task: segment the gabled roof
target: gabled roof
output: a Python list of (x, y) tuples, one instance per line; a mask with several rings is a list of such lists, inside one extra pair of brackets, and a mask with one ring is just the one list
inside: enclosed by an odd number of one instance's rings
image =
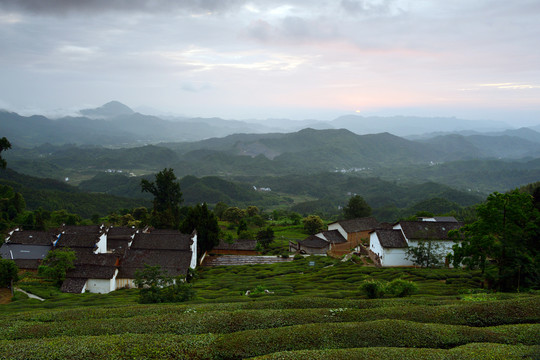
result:
[(79, 265), (74, 268), (69, 270), (66, 274), (66, 278), (73, 278), (96, 279), (113, 279), (114, 275), (117, 268), (113, 266), (103, 266), (95, 265), (86, 264), (82, 265)]
[(379, 229), (373, 232), (376, 234), (382, 247), (387, 248), (404, 248), (409, 247), (404, 237), (402, 232), (398, 229), (394, 230), (388, 229)]
[(0, 257), (7, 259), (41, 259), (45, 258), (47, 254), (52, 248), (52, 244), (44, 245), (30, 245), (18, 244), (4, 243), (0, 248)]
[(77, 252), (76, 255), (76, 260), (74, 261), (74, 265), (84, 265), (107, 266), (117, 266), (119, 263), (119, 258), (117, 255), (108, 253), (104, 254), (96, 254), (89, 252)]
[(344, 243), (348, 241), (341, 235), (341, 234), (338, 230), (327, 230), (329, 231), (324, 231), (320, 233), (328, 242), (333, 243)]
[(136, 233), (133, 242), (131, 245), (131, 249), (135, 250), (139, 249), (152, 250), (180, 250), (189, 251), (192, 243), (191, 235), (184, 234), (179, 232), (169, 233)]
[(51, 245), (55, 241), (57, 237), (54, 233), (45, 231), (30, 231), (27, 230), (23, 231), (14, 231), (9, 237), (7, 242), (11, 244), (39, 245)]
[(13, 260), (17, 266), (20, 270), (22, 269), (37, 270), (40, 264), (41, 264), (41, 260), (37, 259), (15, 259)]
[(60, 235), (56, 245), (56, 247), (83, 248), (91, 249), (95, 248), (100, 239), (98, 234), (92, 233), (65, 233)]
[(99, 234), (103, 233), (103, 227), (99, 225), (78, 225), (80, 226), (72, 225), (67, 225), (69, 226), (64, 226), (61, 230), (62, 233), (69, 234)]
[(255, 249), (257, 242), (256, 240), (245, 240), (239, 239), (232, 243), (228, 243), (220, 239), (220, 243), (212, 249), (221, 250), (255, 250)]
[(448, 240), (448, 231), (459, 229), (462, 225), (461, 223), (453, 222), (440, 222), (418, 221), (401, 221), (400, 224), (407, 239), (412, 240)]
[(83, 278), (66, 278), (63, 282), (60, 290), (63, 292), (68, 293), (81, 293), (86, 283), (87, 279)]
[(338, 224), (348, 233), (352, 233), (371, 230), (377, 228), (379, 224), (377, 220), (373, 217), (365, 217), (361, 218), (357, 218), (348, 220), (341, 220), (330, 224)]
[(122, 255), (129, 247), (129, 243), (131, 240), (110, 239), (109, 239), (107, 239), (107, 251), (112, 251), (116, 254)]
[(324, 248), (329, 246), (330, 244), (329, 242), (314, 235), (312, 235), (303, 240), (298, 241), (298, 244), (304, 247), (315, 248), (319, 249)]
[(133, 235), (137, 232), (137, 229), (130, 227), (112, 227), (108, 229), (107, 234), (107, 241), (114, 240), (131, 240)]
[(152, 266), (158, 265), (170, 276), (186, 275), (191, 262), (192, 253), (188, 251), (146, 250), (142, 249), (137, 250), (130, 248), (122, 261), (117, 278), (131, 279), (135, 278), (135, 272), (140, 269), (144, 269), (145, 264)]

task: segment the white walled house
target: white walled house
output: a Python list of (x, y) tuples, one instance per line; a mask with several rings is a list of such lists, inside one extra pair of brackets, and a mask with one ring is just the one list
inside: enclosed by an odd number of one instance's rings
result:
[(385, 267), (398, 266), (414, 266), (413, 260), (407, 259), (407, 250), (412, 247), (416, 247), (422, 241), (430, 241), (437, 247), (437, 251), (441, 256), (443, 262), (445, 262), (446, 255), (452, 252), (452, 248), (454, 241), (448, 238), (448, 232), (460, 228), (461, 224), (454, 221), (403, 221), (394, 225), (392, 229), (380, 229), (370, 232), (370, 250), (375, 255), (381, 266)]

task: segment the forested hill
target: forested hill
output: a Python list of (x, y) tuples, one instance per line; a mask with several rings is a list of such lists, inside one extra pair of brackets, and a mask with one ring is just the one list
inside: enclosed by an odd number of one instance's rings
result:
[(26, 206), (29, 210), (36, 210), (40, 208), (45, 210), (52, 211), (64, 209), (71, 213), (77, 214), (85, 218), (89, 218), (95, 214), (103, 216), (109, 213), (117, 211), (124, 208), (130, 209), (142, 206), (148, 207), (152, 203), (148, 200), (128, 198), (104, 194), (94, 194), (83, 192), (77, 188), (55, 180), (49, 179), (37, 178), (21, 174), (9, 169), (0, 171), (0, 184), (12, 187), (15, 191), (21, 193), (25, 200)]

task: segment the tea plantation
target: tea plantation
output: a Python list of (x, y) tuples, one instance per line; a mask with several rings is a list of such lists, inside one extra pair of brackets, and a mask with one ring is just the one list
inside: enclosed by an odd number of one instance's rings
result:
[[(540, 295), (534, 292), (518, 293), (494, 293), (483, 290), (481, 273), (450, 269), (382, 269), (321, 257), (312, 257), (279, 264), (201, 268), (193, 285), (197, 297), (192, 301), (175, 304), (138, 304), (138, 290), (120, 290), (106, 295), (92, 294), (68, 295), (28, 279), (20, 281), (20, 287), (45, 297), (45, 301), (29, 299), (19, 292), (11, 303), (0, 306), (0, 359), (245, 359), (532, 359), (540, 359)], [(362, 284), (366, 283), (389, 284), (396, 279), (413, 282), (417, 291), (409, 296), (397, 297), (389, 290), (370, 300)]]

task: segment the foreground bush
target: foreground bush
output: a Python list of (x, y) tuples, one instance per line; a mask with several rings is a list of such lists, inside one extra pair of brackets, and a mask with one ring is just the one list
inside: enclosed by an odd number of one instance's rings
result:
[[(264, 355), (286, 350), (315, 350), (369, 347), (385, 347), (447, 349), (474, 342), (478, 342), (532, 346), (540, 344), (540, 325), (532, 324), (516, 325), (482, 328), (433, 324), (421, 324), (405, 321), (384, 320), (363, 323), (317, 324), (284, 327), (273, 329), (243, 331), (224, 335), (207, 334), (197, 335), (145, 334), (132, 334), (49, 338), (51, 339), (5, 340), (0, 341), (0, 357), (10, 359), (120, 359), (142, 358), (153, 359), (238, 359)], [(464, 358), (475, 358), (473, 351), (472, 355)]]
[(430, 360), (434, 359), (443, 360), (471, 359), (508, 360), (537, 359), (540, 357), (540, 346), (509, 345), (486, 343), (472, 343), (447, 350), (441, 349), (432, 349), (422, 348), (418, 349), (406, 348), (391, 348), (387, 347), (369, 348), (338, 349), (324, 350), (312, 350), (280, 352), (253, 358), (257, 360), (324, 360), (328, 359), (339, 360), (370, 360), (374, 359), (383, 360)]

